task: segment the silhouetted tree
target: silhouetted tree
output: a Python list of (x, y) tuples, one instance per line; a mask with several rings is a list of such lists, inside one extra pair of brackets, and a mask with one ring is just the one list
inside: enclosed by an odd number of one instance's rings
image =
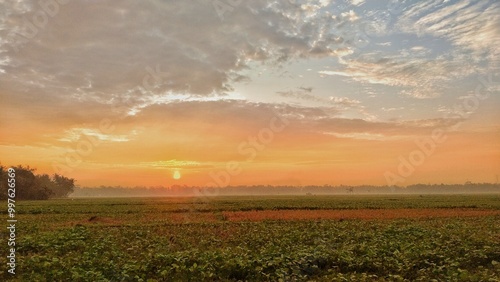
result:
[(16, 199), (21, 200), (25, 199), (38, 200), (43, 200), (48, 199), (51, 193), (49, 187), (38, 185), (40, 184), (37, 178), (34, 173), (35, 169), (31, 168), (28, 166), (24, 167), (20, 165), (15, 167), (14, 168), (15, 172), (16, 194)]
[(7, 170), (4, 166), (0, 165), (0, 200), (4, 200), (7, 199), (7, 192), (8, 188), (7, 183), (8, 176), (7, 174)]
[[(21, 200), (45, 200), (54, 197), (66, 197), (73, 192), (75, 186), (74, 184), (74, 180), (55, 173), (52, 178), (48, 174), (37, 175), (33, 172), (36, 170), (28, 166), (24, 167), (20, 165), (12, 168), (15, 170), (15, 189), (16, 199)], [(7, 186), (8, 176), (8, 168), (0, 166), (0, 199), (7, 199), (8, 184)]]
[(62, 198), (66, 197), (74, 191), (75, 184), (74, 183), (74, 179), (72, 179), (62, 176), (63, 175), (54, 174), (52, 180), (53, 184), (52, 191), (54, 193), (54, 197), (57, 197)]

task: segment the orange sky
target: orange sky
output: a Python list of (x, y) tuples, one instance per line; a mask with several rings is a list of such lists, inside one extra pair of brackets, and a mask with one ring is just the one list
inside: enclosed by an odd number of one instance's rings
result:
[[(57, 172), (77, 179), (79, 185), (97, 186), (102, 185), (144, 186), (173, 185), (212, 185), (269, 184), (273, 185), (342, 184), (370, 184), (383, 185), (388, 183), (385, 175), (388, 171), (405, 180), (394, 184), (405, 185), (415, 183), (449, 183), (471, 181), (494, 181), (500, 166), (499, 136), (498, 132), (444, 132), (439, 142), (426, 143), (425, 151), (415, 143), (432, 139), (432, 130), (440, 126), (402, 125), (371, 123), (369, 132), (381, 132), (349, 137), (319, 134), (329, 126), (290, 117), (284, 122), (274, 118), (273, 114), (266, 109), (253, 109), (252, 115), (262, 117), (255, 120), (241, 117), (241, 113), (235, 112), (230, 116), (216, 112), (203, 114), (193, 114), (192, 118), (167, 122), (145, 119), (139, 113), (133, 126), (126, 120), (103, 120), (102, 132), (98, 122), (77, 129), (62, 130), (59, 135), (41, 137), (37, 134), (31, 138), (20, 138), (10, 134), (11, 141), (17, 145), (2, 145), (2, 164), (28, 164), (45, 173)], [(415, 171), (407, 176), (399, 173), (400, 155), (409, 162), (413, 151)], [(358, 126), (359, 121), (349, 120), (346, 130)], [(71, 141), (59, 141), (66, 136), (71, 139), (69, 131), (78, 131)], [(174, 179), (173, 175), (178, 170), (181, 179)], [(41, 125), (35, 132), (46, 132)], [(339, 121), (332, 121), (340, 131)], [(31, 121), (27, 119), (22, 122), (31, 126)], [(222, 101), (211, 106), (221, 107)], [(419, 155), (425, 157), (420, 165)], [(271, 127), (269, 121), (275, 121)], [(10, 132), (16, 132), (14, 126)]]
[[(22, 164), (37, 168), (38, 173), (59, 173), (76, 179), (79, 186), (119, 185), (124, 186), (187, 186), (344, 184), (403, 185), (427, 183), (495, 182), (500, 172), (500, 90), (499, 60), (500, 20), (500, 4), (492, 0), (485, 7), (476, 3), (464, 8), (461, 2), (431, 5), (424, 12), (417, 2), (389, 14), (385, 5), (358, 1), (340, 8), (331, 1), (308, 0), (300, 7), (285, 3), (268, 6), (259, 1), (243, 4), (223, 16), (209, 5), (192, 1), (167, 4), (151, 1), (93, 2), (75, 1), (61, 6), (42, 28), (32, 21), (40, 6), (6, 4), (0, 23), (0, 60), (0, 163), (5, 166)], [(474, 17), (461, 17), (461, 13), (478, 14)]]

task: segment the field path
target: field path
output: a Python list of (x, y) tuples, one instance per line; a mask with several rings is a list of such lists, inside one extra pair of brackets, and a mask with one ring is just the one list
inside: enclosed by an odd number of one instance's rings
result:
[(500, 215), (500, 210), (496, 210), (455, 208), (447, 208), (445, 209), (375, 209), (333, 210), (275, 210), (253, 211), (229, 211), (223, 212), (224, 217), (230, 221), (251, 221), (274, 220), (302, 220), (325, 219), (387, 219), (410, 218), (431, 218), (454, 217), (478, 217), (496, 215)]

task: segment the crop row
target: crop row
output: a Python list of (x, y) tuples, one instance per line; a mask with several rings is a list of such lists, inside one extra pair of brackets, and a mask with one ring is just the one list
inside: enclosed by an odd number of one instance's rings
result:
[(432, 279), (443, 281), (495, 281), (500, 275), (500, 239), (500, 218), (495, 216), (477, 218), (459, 219), (398, 220), (387, 222), (359, 221), (355, 220), (337, 221), (308, 221), (286, 222), (279, 221), (176, 224), (162, 224), (143, 226), (138, 222), (125, 226), (108, 226), (104, 225), (86, 226), (79, 225), (38, 234), (23, 234), (19, 240), (20, 269), (18, 279), (33, 281), (266, 281), (345, 281), (351, 279), (359, 281), (428, 281)]

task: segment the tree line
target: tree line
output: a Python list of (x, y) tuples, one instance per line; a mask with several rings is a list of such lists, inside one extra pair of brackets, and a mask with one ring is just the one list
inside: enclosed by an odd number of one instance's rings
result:
[[(36, 169), (20, 165), (12, 167), (15, 171), (15, 200), (45, 200), (51, 198), (65, 198), (74, 191), (75, 185), (75, 180), (58, 174), (54, 174), (51, 176), (47, 174), (35, 174)], [(0, 165), (0, 199), (6, 199), (9, 187), (8, 186), (8, 168)]]
[(490, 183), (472, 183), (468, 182), (464, 184), (418, 184), (406, 186), (385, 186), (363, 185), (352, 186), (344, 185), (306, 185), (302, 186), (274, 185), (231, 186), (216, 188), (211, 188), (196, 186), (175, 185), (171, 186), (141, 187), (106, 186), (94, 187), (76, 187), (71, 197), (192, 197), (219, 196), (258, 195), (329, 195), (356, 194), (411, 194), (415, 195), (424, 194), (474, 194), (485, 193), (500, 194), (500, 184)]

